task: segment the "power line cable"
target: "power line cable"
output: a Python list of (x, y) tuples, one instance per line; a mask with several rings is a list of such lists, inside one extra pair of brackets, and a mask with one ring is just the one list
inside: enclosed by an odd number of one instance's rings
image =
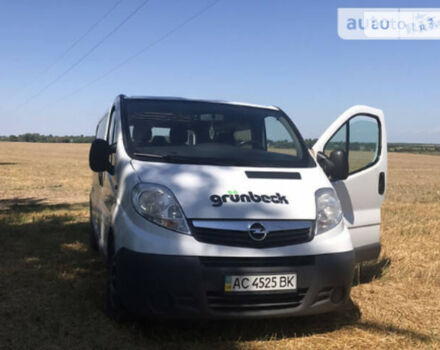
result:
[(213, 7), (222, 0), (215, 0), (214, 2), (203, 8), (176, 26), (154, 41), (144, 47), (140, 50), (134, 54), (130, 56), (123, 61), (113, 67), (96, 78), (77, 89), (67, 95), (63, 96), (55, 102), (60, 102), (73, 96), (104, 78), (128, 63), (139, 56), (165, 40), (179, 30), (185, 26), (189, 23), (193, 21)]
[[(48, 72), (56, 65), (70, 52), (84, 39), (100, 24), (121, 4), (123, 0), (119, 0), (101, 17), (95, 22), (78, 38), (49, 65), (45, 69), (41, 71), (28, 83), (23, 87), (22, 91), (31, 85), (35, 81), (42, 76)], [(16, 92), (14, 96), (18, 93)]]
[(28, 98), (25, 102), (17, 107), (17, 109), (21, 108), (32, 100), (41, 95), (45, 91), (60, 80), (66, 75), (83, 61), (98, 48), (115, 33), (126, 23), (138, 12), (149, 2), (149, 0), (145, 0), (137, 7), (122, 21), (116, 26), (99, 41), (83, 55), (61, 74), (47, 84), (36, 93)]
[(41, 73), (41, 75), (46, 73), (54, 66), (64, 58), (70, 51), (98, 26), (105, 19), (112, 13), (117, 6), (122, 3), (123, 0), (119, 0), (96, 22), (80, 37), (69, 46), (54, 62)]

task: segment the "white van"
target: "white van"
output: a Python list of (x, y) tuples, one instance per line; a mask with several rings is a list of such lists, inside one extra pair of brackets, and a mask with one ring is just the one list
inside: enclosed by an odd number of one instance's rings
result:
[(379, 255), (380, 209), (384, 197), (387, 166), (387, 147), (384, 117), (381, 110), (364, 106), (351, 107), (336, 120), (310, 150), (290, 118), (280, 108), (231, 102), (192, 100), (180, 98), (128, 97), (122, 95), (117, 97), (107, 114), (99, 121), (90, 153), (90, 167), (95, 172), (90, 198), (92, 232), (90, 243), (108, 258), (107, 310), (110, 316), (120, 319), (133, 315), (151, 315), (176, 318), (254, 318), (311, 314), (331, 311), (342, 305), (349, 297), (355, 263), (375, 258)]

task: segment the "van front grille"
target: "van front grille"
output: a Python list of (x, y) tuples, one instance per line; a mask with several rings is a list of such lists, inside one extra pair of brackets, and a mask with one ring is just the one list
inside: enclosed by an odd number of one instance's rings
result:
[(305, 227), (289, 229), (277, 230), (268, 231), (266, 238), (260, 241), (252, 239), (248, 231), (243, 229), (226, 229), (206, 227), (197, 227), (190, 222), (192, 233), (196, 240), (205, 243), (230, 246), (258, 248), (267, 248), (278, 247), (297, 244), (304, 243), (312, 240), (314, 235), (313, 225), (311, 222)]

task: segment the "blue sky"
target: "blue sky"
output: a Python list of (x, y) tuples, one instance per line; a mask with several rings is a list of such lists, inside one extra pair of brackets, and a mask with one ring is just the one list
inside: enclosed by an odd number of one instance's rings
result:
[(0, 107), (0, 135), (34, 132), (58, 134), (93, 134), (97, 120), (107, 109), (117, 94), (175, 96), (231, 100), (279, 106), (289, 114), (305, 137), (318, 137), (335, 118), (351, 105), (366, 104), (383, 109), (387, 119), (388, 135), (391, 142), (440, 142), (440, 42), (432, 40), (420, 41), (343, 41), (337, 35), (337, 7), (437, 7), (439, 1), (360, 1), (222, 0), (208, 11), (154, 47), (106, 77), (69, 98), (65, 97), (157, 39), (214, 0), (152, 0), (88, 57), (56, 83), (35, 98), (30, 98), (74, 63), (137, 7), (144, 0), (123, 0), (114, 11), (48, 72), (40, 75), (50, 65), (95, 22), (115, 4), (118, 0), (40, 0), (3, 0), (0, 15), (0, 93), (3, 98)]

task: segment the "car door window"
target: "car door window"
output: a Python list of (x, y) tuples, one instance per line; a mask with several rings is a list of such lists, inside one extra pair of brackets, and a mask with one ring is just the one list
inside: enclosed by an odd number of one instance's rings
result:
[(107, 119), (105, 116), (99, 123), (97, 127), (96, 134), (96, 139), (104, 139), (105, 137), (105, 132)]
[(350, 124), (349, 129), (349, 152), (348, 156), (349, 162), (349, 172), (353, 173), (373, 165), (377, 160), (379, 156), (379, 137), (380, 139), (379, 125), (377, 119), (369, 116), (356, 116), (349, 121)]
[[(105, 115), (98, 124), (96, 132), (96, 139), (105, 139), (106, 135), (107, 119), (107, 115)], [(101, 172), (98, 173), (98, 177), (99, 185), (102, 186), (103, 184), (103, 173)]]
[(380, 155), (380, 126), (376, 117), (365, 115), (356, 115), (344, 124), (333, 136), (327, 143), (324, 148), (324, 153), (329, 157), (332, 152), (336, 150), (343, 150), (348, 154), (349, 171), (349, 175), (367, 168), (376, 163)]
[(116, 116), (116, 111), (113, 109), (110, 116), (110, 124), (108, 133), (107, 137), (108, 143), (111, 147), (110, 163), (114, 168), (116, 161), (116, 152), (117, 140), (119, 129), (119, 122), (117, 117)]
[(115, 145), (117, 144), (117, 140), (119, 133), (120, 127), (120, 123), (118, 119), (119, 118), (114, 118), (113, 124), (113, 128), (111, 133), (110, 136), (109, 144), (111, 145)]
[(324, 152), (328, 158), (333, 151), (338, 150), (343, 150), (347, 153), (348, 149), (347, 148), (347, 130), (348, 132), (347, 124), (344, 124), (334, 135), (329, 141), (325, 147)]
[(110, 124), (108, 133), (107, 138), (109, 145), (112, 145), (116, 143), (115, 138), (115, 111), (113, 110), (110, 117)]

